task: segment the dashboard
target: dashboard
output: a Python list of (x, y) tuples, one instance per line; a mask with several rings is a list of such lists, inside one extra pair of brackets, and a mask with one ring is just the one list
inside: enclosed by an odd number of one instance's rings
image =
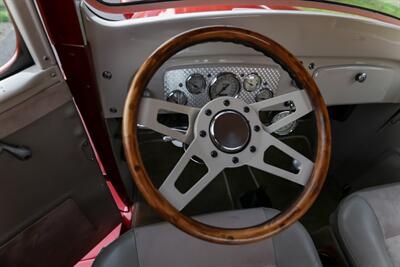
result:
[[(84, 18), (83, 22), (93, 56), (97, 82), (104, 112), (105, 118), (121, 118), (128, 89), (134, 74), (145, 60), (157, 47), (170, 38), (185, 31), (199, 27), (215, 25), (227, 25), (240, 27), (261, 33), (280, 43), (298, 58), (316, 81), (327, 105), (340, 105), (374, 103), (400, 103), (400, 27), (368, 19), (340, 14), (332, 14), (313, 12), (243, 10), (224, 12), (197, 13), (182, 15), (121, 21), (108, 21), (99, 17), (84, 5), (83, 10)], [(276, 63), (250, 48), (228, 43), (206, 43), (185, 49), (164, 63), (148, 85), (146, 93), (151, 97), (196, 107), (201, 107), (213, 98), (223, 95), (231, 95), (242, 99), (248, 103), (287, 93), (296, 89), (290, 77)]]

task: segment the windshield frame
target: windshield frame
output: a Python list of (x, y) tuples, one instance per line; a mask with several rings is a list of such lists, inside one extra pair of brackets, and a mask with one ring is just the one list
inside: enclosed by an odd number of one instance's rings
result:
[(103, 0), (82, 0), (90, 6), (102, 12), (117, 14), (132, 12), (146, 11), (150, 10), (159, 9), (181, 7), (225, 5), (247, 5), (252, 4), (265, 5), (269, 7), (278, 6), (295, 6), (320, 9), (345, 13), (352, 15), (356, 15), (373, 19), (397, 25), (400, 25), (400, 18), (393, 15), (376, 10), (354, 5), (326, 0), (214, 0), (211, 5), (210, 2), (206, 0), (140, 0), (132, 2), (110, 3)]

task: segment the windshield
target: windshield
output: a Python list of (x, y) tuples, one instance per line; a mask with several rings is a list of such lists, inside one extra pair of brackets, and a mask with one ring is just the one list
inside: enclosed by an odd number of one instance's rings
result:
[(323, 1), (326, 2), (333, 2), (341, 4), (350, 5), (359, 7), (375, 11), (399, 18), (400, 18), (400, 0), (332, 0), (330, 1)]
[[(325, 1), (321, 0), (305, 0), (311, 2), (315, 2), (336, 4), (345, 6), (349, 6), (356, 7), (376, 12), (400, 19), (400, 0), (329, 0)], [(126, 5), (131, 5), (148, 3), (165, 2), (176, 2), (173, 0), (112, 0), (99, 0), (97, 1), (107, 5), (113, 5), (117, 6)], [(298, 1), (293, 1), (293, 6), (298, 6)], [(286, 5), (290, 1), (284, 1)], [(268, 1), (266, 1), (267, 7), (268, 5)]]

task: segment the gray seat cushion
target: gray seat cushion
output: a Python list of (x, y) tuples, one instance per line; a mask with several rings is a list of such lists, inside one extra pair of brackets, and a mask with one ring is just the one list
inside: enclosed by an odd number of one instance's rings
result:
[(353, 266), (378, 266), (382, 267), (389, 266), (400, 266), (400, 183), (396, 183), (367, 189), (355, 193), (346, 198), (339, 206), (336, 217), (336, 231), (346, 254), (351, 262)]
[[(289, 266), (305, 266), (309, 267), (321, 265), (317, 252), (310, 237), (302, 225), (297, 223), (281, 233), (270, 239), (251, 244), (231, 246), (210, 243), (190, 236), (168, 223), (161, 223), (137, 228), (126, 233), (103, 250), (97, 258), (93, 266), (98, 267), (121, 266), (150, 267), (167, 266), (182, 267), (227, 266), (231, 267), (274, 266), (284, 267)], [(196, 219), (205, 223), (222, 227), (234, 228), (255, 225), (275, 216), (278, 212), (271, 209), (258, 208), (254, 209), (221, 212), (198, 217)]]

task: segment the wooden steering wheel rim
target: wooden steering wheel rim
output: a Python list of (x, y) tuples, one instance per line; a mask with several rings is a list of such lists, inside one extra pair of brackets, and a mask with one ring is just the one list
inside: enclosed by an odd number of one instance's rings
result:
[[(326, 105), (315, 82), (303, 66), (293, 55), (280, 45), (272, 40), (258, 33), (239, 28), (220, 26), (215, 26), (196, 29), (186, 32), (174, 37), (163, 44), (144, 62), (136, 74), (129, 90), (125, 105), (123, 117), (123, 142), (128, 165), (133, 179), (141, 193), (148, 203), (153, 208), (168, 221), (185, 232), (191, 235), (207, 241), (223, 244), (240, 244), (249, 243), (268, 238), (280, 232), (301, 218), (314, 202), (323, 186), (328, 169), (331, 149), (331, 137), (329, 117)], [(137, 124), (137, 115), (142, 94), (150, 80), (162, 64), (178, 52), (188, 47), (205, 42), (230, 42), (244, 45), (252, 48), (271, 58), (290, 74), (300, 88), (304, 88), (314, 109), (318, 133), (317, 138), (316, 158), (313, 171), (303, 191), (294, 203), (289, 208), (270, 220), (260, 225), (238, 229), (225, 229), (204, 224), (182, 214), (169, 203), (154, 186), (144, 166), (139, 149), (136, 132)]]

